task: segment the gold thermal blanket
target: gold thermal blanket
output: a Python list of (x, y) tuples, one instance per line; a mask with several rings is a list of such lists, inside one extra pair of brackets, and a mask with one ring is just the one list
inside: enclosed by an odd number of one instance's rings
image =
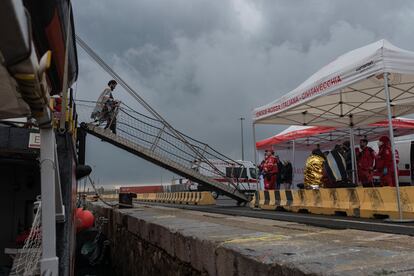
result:
[(320, 156), (316, 155), (310, 155), (306, 161), (304, 173), (304, 183), (305, 187), (310, 187), (310, 185), (319, 185), (319, 187), (323, 187), (322, 179), (323, 175), (323, 170), (324, 158)]

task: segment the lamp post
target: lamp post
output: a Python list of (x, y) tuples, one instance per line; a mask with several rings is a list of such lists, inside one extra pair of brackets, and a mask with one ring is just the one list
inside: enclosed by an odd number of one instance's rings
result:
[(243, 121), (246, 119), (242, 117), (240, 117), (239, 120), (240, 120), (241, 132), (241, 149), (242, 157), (242, 161), (244, 161), (244, 143), (243, 128)]

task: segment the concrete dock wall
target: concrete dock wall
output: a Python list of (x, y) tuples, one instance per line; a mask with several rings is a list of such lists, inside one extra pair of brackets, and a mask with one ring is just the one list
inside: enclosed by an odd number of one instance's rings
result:
[(356, 276), (361, 275), (414, 275), (414, 237), (401, 235), (346, 229), (329, 229), (291, 222), (225, 215), (142, 204), (138, 204), (132, 209), (111, 209), (99, 203), (94, 203), (91, 207), (98, 216), (105, 216), (110, 220), (105, 232), (112, 242), (112, 262), (117, 275), (181, 275), (221, 275), (225, 276), (248, 275), (340, 275)]
[[(174, 218), (170, 215), (158, 214), (149, 210), (129, 209), (112, 209), (96, 203), (91, 206), (96, 215), (108, 218), (109, 222), (104, 231), (111, 241), (111, 254), (114, 270), (121, 275), (172, 275), (176, 276), (189, 275), (313, 275), (302, 272), (294, 267), (277, 265), (276, 263), (262, 262), (249, 257), (249, 252), (241, 252), (230, 244), (223, 243), (223, 237), (237, 233), (242, 234), (247, 231), (240, 229), (234, 229), (230, 227), (220, 226), (207, 222), (201, 222), (188, 219)], [(216, 238), (211, 238), (211, 233), (217, 233)], [(206, 239), (208, 232), (210, 237)]]

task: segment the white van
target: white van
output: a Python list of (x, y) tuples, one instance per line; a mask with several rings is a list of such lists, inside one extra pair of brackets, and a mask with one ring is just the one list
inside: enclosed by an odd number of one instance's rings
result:
[(237, 163), (229, 162), (224, 162), (220, 160), (208, 160), (224, 175), (221, 177), (217, 174), (213, 173), (206, 163), (201, 163), (199, 168), (199, 172), (204, 175), (212, 177), (217, 181), (230, 184), (228, 182), (228, 178), (233, 179), (233, 183), (235, 183), (240, 190), (246, 192), (252, 192), (256, 191), (257, 187), (257, 183), (256, 168), (253, 162), (249, 161), (236, 160)]
[[(238, 160), (234, 162), (218, 160), (209, 160), (221, 173), (223, 177), (213, 171), (209, 164), (202, 162), (193, 165), (193, 169), (196, 170), (202, 174), (210, 177), (217, 181), (231, 185), (227, 179), (231, 178), (239, 190), (247, 194), (254, 193), (257, 189), (256, 168), (253, 162)], [(199, 191), (212, 191), (215, 189), (208, 186), (195, 183), (187, 179), (174, 179), (172, 185), (172, 186), (179, 185), (190, 191), (196, 190)], [(214, 191), (213, 194), (216, 198), (221, 194)]]

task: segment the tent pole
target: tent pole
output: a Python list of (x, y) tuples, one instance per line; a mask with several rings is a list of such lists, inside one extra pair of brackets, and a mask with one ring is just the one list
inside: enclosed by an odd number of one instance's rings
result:
[(355, 183), (356, 183), (356, 172), (355, 155), (355, 144), (353, 130), (353, 126), (351, 126), (350, 129), (350, 147), (351, 155), (352, 173), (352, 182)]
[(355, 135), (353, 135), (354, 150), (353, 151), (354, 156), (353, 159), (355, 166), (355, 174), (356, 184), (359, 185), (358, 169), (357, 157), (355, 153), (356, 153), (355, 150)]
[(395, 154), (396, 150), (395, 151), (394, 135), (392, 121), (392, 117), (391, 104), (388, 81), (388, 73), (384, 73), (384, 88), (386, 99), (387, 108), (388, 114), (389, 136), (391, 144), (392, 156), (394, 171), (394, 177), (396, 185), (397, 203), (398, 207), (399, 219), (402, 220), (403, 218), (402, 210), (401, 206), (400, 197), (400, 192), (398, 174), (398, 166), (397, 166)]
[(293, 140), (292, 143), (292, 182), (290, 186), (292, 185), (294, 181), (295, 171), (295, 156), (296, 152), (294, 151), (296, 151), (295, 144), (295, 140)]
[(256, 141), (256, 126), (254, 122), (253, 122), (252, 126), (253, 140), (254, 159), (255, 168), (256, 172), (256, 191), (259, 191), (259, 183), (258, 166), (257, 156)]

